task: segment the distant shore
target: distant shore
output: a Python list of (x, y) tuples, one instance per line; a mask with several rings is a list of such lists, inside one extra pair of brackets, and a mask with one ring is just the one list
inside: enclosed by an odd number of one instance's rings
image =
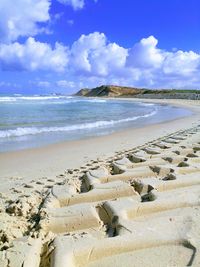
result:
[(84, 88), (75, 93), (75, 96), (94, 97), (117, 97), (115, 98), (123, 97), (128, 98), (149, 99), (178, 99), (195, 100), (199, 100), (200, 98), (200, 91), (198, 90), (175, 89), (154, 89), (140, 88), (123, 86), (111, 85), (102, 85), (91, 89), (87, 88)]

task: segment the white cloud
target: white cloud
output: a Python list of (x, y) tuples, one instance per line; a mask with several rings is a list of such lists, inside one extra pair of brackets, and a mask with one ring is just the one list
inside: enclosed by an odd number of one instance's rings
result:
[(53, 47), (46, 43), (40, 43), (30, 36), (24, 44), (17, 42), (6, 44), (0, 44), (0, 69), (4, 71), (45, 71), (58, 72), (56, 79), (54, 83), (57, 87), (64, 88), (76, 88), (83, 85), (84, 87), (97, 85), (105, 83), (108, 84), (119, 84), (142, 87), (167, 88), (174, 87), (181, 88), (191, 88), (200, 86), (200, 78), (198, 74), (200, 69), (200, 54), (193, 51), (174, 50), (170, 51), (163, 50), (158, 48), (158, 40), (152, 36), (144, 38), (129, 49), (123, 47), (116, 43), (108, 41), (104, 33), (95, 32), (87, 35), (81, 35), (79, 39), (72, 44), (71, 48), (58, 43)]
[(192, 51), (186, 52), (179, 50), (179, 51), (172, 53), (166, 53), (166, 56), (163, 65), (163, 70), (165, 74), (170, 74), (187, 75), (191, 75), (192, 73), (197, 71), (198, 67), (199, 65), (200, 67), (200, 55)]
[(196, 78), (198, 76), (198, 72), (200, 68), (200, 54), (196, 53), (192, 51), (186, 51), (178, 50), (180, 51), (173, 50), (169, 52), (161, 49), (157, 48), (158, 41), (155, 37), (151, 36), (143, 39), (141, 41), (133, 46), (133, 48), (129, 49), (129, 55), (126, 62), (126, 68), (134, 72), (137, 71), (138, 75), (137, 79), (133, 79), (133, 83), (140, 85), (138, 86), (153, 87), (160, 87), (164, 88), (171, 87), (184, 88), (189, 87), (189, 88), (197, 86), (198, 83), (200, 87), (200, 79)]
[(138, 43), (133, 46), (134, 47), (129, 50), (129, 56), (127, 60), (127, 65), (131, 67), (142, 68), (158, 68), (161, 66), (163, 59), (163, 53), (160, 49), (156, 48), (158, 41), (155, 37), (151, 36), (147, 37), (149, 38), (144, 38)]
[[(48, 28), (64, 13), (52, 15), (50, 19), (50, 7), (53, 0), (0, 0), (0, 42), (6, 43), (10, 42), (15, 41), (20, 37), (26, 36), (27, 37), (34, 36), (42, 32), (48, 34), (53, 32)], [(85, 4), (85, 0), (56, 0), (62, 4), (71, 6), (74, 10), (78, 10), (83, 8)], [(73, 24), (73, 20), (68, 20), (68, 24), (71, 25)]]
[(75, 86), (75, 82), (71, 81), (64, 80), (60, 80), (56, 82), (57, 86), (63, 88), (74, 88)]
[(39, 81), (37, 84), (38, 87), (42, 87), (46, 88), (50, 87), (51, 83), (50, 85), (50, 82), (46, 81)]
[(7, 42), (15, 40), (21, 36), (32, 36), (43, 30), (38, 24), (39, 23), (47, 22), (50, 18), (49, 13), (50, 4), (50, 0), (10, 0), (1, 0), (0, 3), (0, 41)]
[(106, 37), (103, 33), (95, 32), (88, 35), (83, 35), (72, 45), (71, 52), (71, 59), (70, 63), (73, 68), (73, 70), (82, 73), (93, 75), (97, 75), (104, 76), (109, 75), (110, 71), (114, 72), (124, 67), (126, 60), (127, 53), (127, 49), (121, 47), (115, 43), (108, 43)]
[(66, 5), (72, 6), (74, 10), (82, 9), (83, 8), (85, 3), (84, 0), (56, 0), (59, 2)]
[(0, 68), (3, 70), (9, 70), (18, 71), (25, 70), (29, 71), (40, 70), (48, 70), (53, 71), (60, 72), (64, 71), (68, 63), (68, 52), (67, 48), (57, 42), (54, 49), (49, 45), (50, 44), (38, 42), (33, 38), (31, 37), (27, 39), (26, 44), (21, 44), (17, 42), (10, 44), (0, 44)]

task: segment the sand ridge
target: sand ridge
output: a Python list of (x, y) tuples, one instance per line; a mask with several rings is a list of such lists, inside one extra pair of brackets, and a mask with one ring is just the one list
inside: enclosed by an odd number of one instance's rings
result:
[(200, 125), (189, 129), (176, 132), (135, 148), (131, 148), (103, 161), (94, 160), (79, 169), (70, 170), (54, 179), (46, 177), (26, 183), (20, 179), (16, 181), (16, 186), (1, 193), (0, 204), (0, 267), (60, 267), (135, 266), (200, 266), (200, 228), (199, 224), (200, 218)]

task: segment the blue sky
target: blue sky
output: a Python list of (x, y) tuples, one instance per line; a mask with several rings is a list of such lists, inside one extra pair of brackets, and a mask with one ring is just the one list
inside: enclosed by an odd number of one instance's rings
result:
[(110, 0), (19, 0), (0, 0), (0, 93), (47, 93), (58, 92), (70, 94), (84, 87), (92, 87), (104, 84), (113, 84), (151, 88), (200, 88), (200, 35), (200, 2), (195, 0)]

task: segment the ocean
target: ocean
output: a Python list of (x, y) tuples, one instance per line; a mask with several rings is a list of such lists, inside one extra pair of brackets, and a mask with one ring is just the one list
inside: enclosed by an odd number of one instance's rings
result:
[(0, 96), (0, 152), (25, 149), (28, 148), (37, 147), (53, 143), (69, 140), (76, 140), (95, 136), (106, 135), (130, 127), (139, 127), (148, 124), (157, 123), (182, 117), (192, 114), (192, 112), (186, 109), (163, 104), (145, 103), (139, 100), (135, 102), (128, 100), (90, 98), (86, 98), (67, 96), (50, 95), (44, 96), (36, 95), (30, 96), (15, 95), (11, 96)]

